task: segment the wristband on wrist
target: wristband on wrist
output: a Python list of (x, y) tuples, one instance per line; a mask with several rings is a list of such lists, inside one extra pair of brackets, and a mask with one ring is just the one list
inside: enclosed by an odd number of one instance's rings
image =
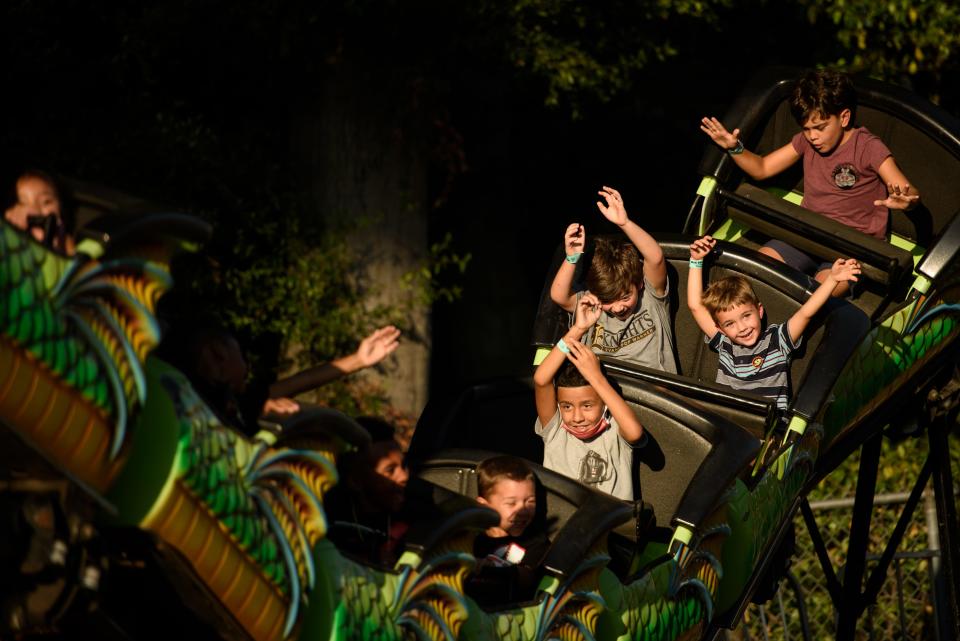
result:
[(727, 153), (731, 155), (738, 155), (744, 152), (744, 146), (741, 140), (738, 138), (735, 146), (727, 150)]
[(689, 264), (690, 268), (702, 269), (703, 263), (703, 259), (690, 259)]
[(570, 353), (570, 349), (561, 337), (556, 344), (557, 349), (563, 353), (568, 354)]
[(568, 255), (566, 257), (566, 261), (572, 264), (576, 264), (582, 255), (582, 253), (574, 253), (576, 254)]

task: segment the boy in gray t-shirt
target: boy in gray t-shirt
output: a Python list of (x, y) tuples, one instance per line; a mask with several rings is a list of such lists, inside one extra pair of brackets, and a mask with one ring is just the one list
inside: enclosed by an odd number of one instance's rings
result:
[(605, 186), (599, 193), (606, 203), (598, 201), (597, 206), (603, 215), (622, 229), (628, 240), (614, 241), (604, 238), (597, 238), (586, 280), (588, 291), (572, 292), (575, 265), (585, 248), (586, 235), (583, 225), (574, 223), (567, 227), (564, 240), (567, 257), (558, 270), (550, 289), (551, 300), (572, 314), (583, 296), (590, 293), (599, 300), (601, 311), (596, 322), (585, 335), (585, 342), (593, 351), (625, 360), (638, 365), (672, 373), (677, 373), (669, 311), (669, 294), (666, 264), (662, 250), (654, 238), (628, 217), (621, 195), (617, 190)]
[(643, 429), (635, 414), (606, 378), (598, 358), (588, 347), (580, 343), (581, 338), (595, 324), (601, 313), (600, 303), (593, 294), (585, 294), (578, 302), (574, 324), (538, 367), (534, 375), (535, 394), (538, 417), (535, 430), (544, 440), (544, 466), (621, 499), (633, 500), (632, 458), (632, 444), (643, 437)]

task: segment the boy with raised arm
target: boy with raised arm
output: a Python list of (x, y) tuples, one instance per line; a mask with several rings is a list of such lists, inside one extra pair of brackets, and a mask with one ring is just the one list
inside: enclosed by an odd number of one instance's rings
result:
[(666, 265), (662, 250), (656, 240), (628, 217), (621, 195), (617, 190), (605, 186), (598, 193), (604, 200), (596, 203), (602, 214), (623, 230), (630, 242), (619, 242), (601, 238), (597, 240), (586, 280), (587, 291), (572, 292), (575, 265), (585, 248), (586, 233), (582, 223), (568, 225), (564, 238), (566, 259), (561, 265), (551, 286), (551, 300), (572, 314), (585, 294), (592, 294), (599, 302), (601, 312), (594, 326), (589, 329), (585, 341), (594, 351), (662, 371), (677, 373), (669, 311), (669, 293)]
[(535, 430), (544, 440), (544, 466), (621, 499), (633, 500), (632, 460), (632, 444), (640, 440), (644, 431), (635, 414), (606, 378), (598, 358), (590, 349), (580, 343), (581, 338), (597, 321), (601, 313), (601, 304), (594, 294), (584, 294), (578, 301), (574, 324), (554, 347), (535, 372), (534, 379), (537, 415)]
[[(853, 127), (856, 104), (856, 93), (849, 75), (831, 70), (808, 71), (797, 81), (790, 99), (791, 112), (802, 129), (789, 143), (763, 156), (745, 149), (737, 128), (730, 132), (715, 118), (703, 118), (700, 127), (714, 142), (729, 153), (739, 168), (756, 180), (763, 180), (782, 172), (803, 159), (803, 207), (822, 214), (854, 229), (881, 239), (886, 239), (888, 215), (890, 209), (908, 210), (917, 205), (920, 195), (903, 174), (886, 145), (864, 127)], [(784, 242), (774, 239), (765, 244), (759, 251), (812, 276), (821, 283), (828, 276), (831, 266), (807, 255)], [(833, 293), (838, 296), (847, 294), (848, 286), (842, 282)]]
[(790, 401), (789, 366), (794, 351), (799, 348), (803, 333), (812, 318), (827, 301), (837, 284), (856, 280), (861, 268), (854, 259), (837, 259), (820, 285), (802, 306), (783, 324), (768, 324), (765, 330), (762, 326), (764, 309), (747, 279), (741, 276), (724, 277), (712, 283), (703, 292), (702, 273), (703, 262), (717, 242), (711, 236), (704, 236), (690, 245), (690, 266), (688, 278), (687, 301), (695, 320), (706, 336), (711, 348), (719, 352), (719, 363), (716, 382), (740, 391), (750, 392), (776, 400), (778, 409), (786, 409)]

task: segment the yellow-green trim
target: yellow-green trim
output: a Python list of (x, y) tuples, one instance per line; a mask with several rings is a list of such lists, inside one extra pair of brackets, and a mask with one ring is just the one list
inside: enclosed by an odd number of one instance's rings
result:
[(100, 258), (104, 252), (104, 246), (100, 243), (87, 237), (79, 242), (76, 247), (76, 252), (85, 254), (95, 259)]
[(533, 362), (533, 366), (539, 366), (545, 359), (552, 349), (552, 348), (543, 347), (539, 347), (536, 352)]
[(673, 543), (678, 541), (685, 545), (689, 545), (693, 536), (693, 530), (683, 525), (677, 525), (675, 531), (668, 547), (668, 549), (672, 549)]
[(902, 249), (909, 252), (913, 259), (913, 265), (915, 269), (925, 252), (925, 248), (919, 246), (914, 242), (908, 239), (895, 234), (891, 234), (889, 242), (892, 246)]
[(932, 281), (929, 280), (925, 275), (919, 274), (916, 278), (912, 286), (911, 287), (922, 294), (927, 294), (929, 290), (932, 285)]
[(555, 594), (560, 584), (560, 582), (558, 578), (554, 576), (546, 576), (539, 582), (538, 590), (545, 592), (552, 595)]
[(804, 434), (808, 424), (807, 420), (799, 416), (794, 415), (791, 419), (788, 426), (788, 432), (793, 431), (802, 436)]
[(730, 242), (734, 242), (743, 236), (750, 228), (732, 219), (728, 218), (721, 225), (712, 235), (716, 239)]
[(706, 198), (712, 195), (717, 186), (717, 182), (715, 178), (711, 176), (706, 176), (701, 181), (696, 191), (697, 194)]

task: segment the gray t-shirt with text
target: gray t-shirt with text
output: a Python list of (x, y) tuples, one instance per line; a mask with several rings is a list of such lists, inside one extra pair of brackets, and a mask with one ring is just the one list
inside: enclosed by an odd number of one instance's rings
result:
[[(665, 287), (663, 295), (657, 295), (646, 280), (637, 310), (623, 321), (605, 312), (594, 326), (585, 336), (583, 342), (597, 354), (610, 356), (653, 369), (677, 374), (675, 354), (669, 311), (669, 284)], [(582, 291), (576, 294), (577, 304), (586, 292)]]

